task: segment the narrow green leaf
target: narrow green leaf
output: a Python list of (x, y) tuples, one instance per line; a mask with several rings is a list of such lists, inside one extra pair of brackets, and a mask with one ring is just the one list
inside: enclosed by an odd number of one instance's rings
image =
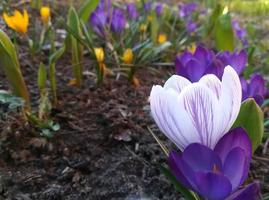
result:
[(44, 64), (42, 63), (41, 62), (38, 70), (38, 87), (41, 93), (42, 91), (43, 90), (44, 90), (46, 86), (47, 74), (46, 68)]
[(155, 43), (157, 42), (158, 31), (159, 27), (159, 23), (157, 19), (157, 16), (155, 11), (152, 11), (149, 17), (151, 18), (150, 24), (151, 36), (152, 41)]
[(15, 95), (20, 97), (24, 99), (25, 103), (25, 107), (26, 109), (30, 109), (30, 104), (29, 93), (22, 74), (19, 63), (17, 55), (15, 48), (12, 43), (8, 36), (0, 29), (0, 66), (4, 71)]
[(167, 168), (161, 165), (160, 166), (160, 170), (171, 182), (175, 187), (177, 191), (178, 191), (188, 200), (197, 200), (199, 199), (194, 193), (187, 189), (178, 182), (177, 180)]
[(252, 148), (253, 152), (255, 151), (262, 140), (264, 132), (264, 126), (263, 121), (264, 123), (264, 118), (263, 113), (261, 109), (257, 104), (253, 98), (249, 98), (242, 103), (239, 114), (233, 126), (234, 128), (239, 126), (245, 129), (247, 132), (251, 140), (252, 144)]
[(99, 0), (85, 0), (81, 7), (80, 8), (78, 14), (79, 14), (79, 18), (83, 20), (85, 22), (87, 22), (89, 18), (89, 17), (91, 14), (95, 9), (99, 3)]
[(234, 34), (232, 26), (231, 17), (229, 14), (229, 13), (222, 15), (217, 19), (214, 31), (215, 33), (215, 38), (216, 46), (218, 49), (219, 50), (226, 50), (233, 51), (234, 49)]

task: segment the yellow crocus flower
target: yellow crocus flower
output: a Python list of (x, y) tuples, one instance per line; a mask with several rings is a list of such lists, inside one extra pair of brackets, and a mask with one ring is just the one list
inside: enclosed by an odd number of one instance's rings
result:
[(132, 49), (129, 48), (125, 50), (123, 55), (122, 59), (125, 64), (131, 64), (133, 60), (133, 53)]
[(165, 43), (167, 41), (167, 37), (166, 34), (159, 34), (158, 37), (158, 43), (161, 44)]
[(19, 33), (24, 34), (27, 32), (29, 23), (29, 16), (27, 10), (24, 10), (23, 15), (20, 11), (16, 10), (15, 10), (13, 14), (14, 15), (9, 16), (8, 14), (4, 12), (3, 15), (3, 17), (7, 25), (12, 29)]
[(139, 28), (141, 32), (145, 32), (147, 29), (147, 25), (145, 24), (141, 24)]
[(94, 52), (97, 60), (100, 64), (101, 63), (104, 61), (104, 52), (103, 48), (94, 48)]
[(43, 6), (42, 8), (41, 6), (40, 12), (41, 18), (44, 24), (48, 24), (48, 23), (50, 19), (51, 13), (50, 12), (50, 8), (45, 6)]

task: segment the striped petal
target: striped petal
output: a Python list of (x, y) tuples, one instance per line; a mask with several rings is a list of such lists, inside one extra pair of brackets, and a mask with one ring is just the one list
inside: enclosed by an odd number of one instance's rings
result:
[(221, 124), (220, 122), (219, 127), (220, 136), (216, 135), (217, 138), (214, 140), (218, 141), (223, 135), (229, 131), (237, 117), (240, 109), (242, 97), (242, 92), (240, 80), (235, 70), (230, 66), (226, 66), (222, 77), (221, 92), (219, 103), (220, 113), (218, 114), (222, 116), (221, 120)]
[(164, 85), (164, 88), (167, 89), (171, 88), (175, 90), (176, 92), (181, 93), (182, 89), (188, 85), (192, 83), (187, 79), (181, 76), (175, 75), (174, 75), (172, 76), (168, 79)]
[[(219, 137), (214, 136), (219, 135), (218, 131), (219, 121), (219, 115), (218, 100), (216, 96), (212, 91), (212, 90), (202, 84), (198, 83), (195, 83), (185, 88), (181, 93), (179, 100), (179, 104), (175, 104), (174, 107), (174, 113), (178, 116), (185, 112), (188, 116), (188, 118), (194, 128), (193, 132), (185, 126), (187, 125), (179, 120), (176, 122), (180, 124), (180, 126), (185, 127), (185, 134), (187, 138), (191, 138), (191, 135), (195, 135), (196, 141), (191, 141), (203, 144), (213, 149), (215, 143), (216, 143), (215, 139)], [(176, 111), (176, 105), (179, 107)]]

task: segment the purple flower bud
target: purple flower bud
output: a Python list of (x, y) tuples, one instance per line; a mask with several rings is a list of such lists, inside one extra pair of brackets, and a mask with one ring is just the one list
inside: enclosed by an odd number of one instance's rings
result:
[(159, 3), (159, 5), (158, 3), (155, 9), (157, 16), (160, 17), (163, 9), (163, 4)]
[(191, 20), (187, 22), (189, 23), (186, 24), (186, 30), (189, 32), (187, 33), (192, 33), (196, 31), (197, 27), (197, 24), (195, 23)]
[(134, 3), (128, 3), (126, 6), (127, 12), (130, 19), (136, 19), (139, 15), (137, 11), (136, 6)]
[(152, 3), (150, 2), (146, 2), (144, 5), (144, 9), (146, 12), (151, 10)]

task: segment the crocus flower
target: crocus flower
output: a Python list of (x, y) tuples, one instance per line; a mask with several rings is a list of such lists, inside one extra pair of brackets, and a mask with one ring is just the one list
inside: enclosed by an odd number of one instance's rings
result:
[(50, 9), (51, 8), (45, 6), (41, 7), (40, 12), (41, 18), (44, 24), (48, 24), (48, 23), (50, 19)]
[[(237, 117), (241, 106), (242, 92), (240, 81), (236, 71), (230, 66), (226, 66), (221, 81), (214, 74), (205, 75), (197, 83), (192, 83), (182, 76), (174, 75), (167, 80), (163, 88), (159, 85), (153, 87), (149, 98), (151, 111), (153, 118), (162, 132), (181, 150), (185, 149), (189, 144), (197, 142), (207, 146), (213, 149), (221, 137), (228, 132)], [(200, 67), (194, 65), (193, 67), (198, 69)]]
[(159, 44), (162, 44), (166, 42), (167, 41), (167, 37), (166, 34), (165, 34), (162, 33), (158, 35), (158, 39), (157, 40)]
[(94, 48), (94, 52), (98, 63), (100, 63), (104, 62), (104, 52), (103, 48)]
[(194, 33), (195, 32), (197, 28), (197, 24), (195, 23), (191, 20), (189, 20), (186, 25), (186, 29), (188, 33)]
[(24, 34), (26, 33), (28, 29), (29, 19), (28, 13), (27, 10), (24, 10), (23, 15), (20, 11), (16, 10), (15, 10), (13, 14), (14, 15), (9, 16), (8, 14), (4, 12), (3, 17), (7, 25), (12, 29), (19, 33)]
[(133, 60), (133, 53), (132, 49), (129, 48), (124, 51), (122, 59), (125, 64), (131, 64)]
[(247, 62), (247, 53), (243, 50), (238, 53), (236, 52), (231, 53), (227, 51), (221, 52), (217, 55), (212, 51), (202, 47), (203, 46), (198, 46), (194, 53), (187, 51), (180, 55), (177, 55), (175, 60), (176, 70), (177, 74), (183, 76), (193, 82), (198, 81), (203, 75), (208, 74), (214, 74), (218, 77), (221, 78), (223, 74), (224, 68), (225, 66), (229, 65), (233, 67), (240, 76), (245, 67)]
[(216, 145), (214, 149), (209, 148), (203, 144), (193, 143), (186, 147), (182, 154), (175, 152), (170, 152), (168, 163), (172, 172), (179, 182), (183, 184), (186, 187), (196, 192), (205, 199), (212, 200), (254, 200), (258, 198), (259, 191), (259, 187), (258, 183), (254, 183), (250, 184), (243, 189), (237, 190), (240, 185), (244, 182), (247, 177), (250, 165), (252, 151), (250, 139), (245, 131), (241, 128), (236, 128), (227, 133)]
[(234, 20), (232, 22), (232, 26), (235, 32), (237, 37), (239, 38), (237, 39), (243, 40), (241, 41), (245, 40), (246, 36), (247, 36), (247, 32), (246, 29), (245, 29), (241, 27), (240, 26), (238, 21)]
[(189, 2), (191, 3), (187, 3), (185, 4), (179, 5), (179, 16), (182, 18), (186, 18), (190, 16), (196, 9), (197, 8), (197, 4), (193, 2)]
[(150, 11), (151, 9), (152, 3), (150, 2), (146, 2), (144, 5), (144, 10), (146, 11)]
[(127, 12), (130, 19), (136, 19), (139, 15), (137, 11), (136, 6), (134, 3), (128, 3), (126, 6)]
[(248, 82), (245, 79), (241, 78), (242, 92), (243, 90), (242, 96), (242, 100), (244, 100), (248, 98), (254, 98), (257, 103), (257, 104), (262, 105), (262, 104), (267, 93), (266, 83), (264, 79), (261, 75), (257, 74), (253, 74)]
[(118, 9), (114, 9), (113, 12), (111, 22), (111, 31), (115, 33), (119, 33), (123, 31), (126, 25), (126, 20), (124, 15), (122, 11)]
[(90, 17), (90, 21), (93, 26), (93, 30), (98, 34), (102, 36), (104, 35), (104, 31), (106, 23), (107, 23), (108, 17), (106, 12), (101, 10), (99, 10), (94, 12), (93, 12)]
[(157, 3), (155, 10), (158, 17), (160, 17), (163, 9), (163, 4), (159, 3), (158, 5)]

